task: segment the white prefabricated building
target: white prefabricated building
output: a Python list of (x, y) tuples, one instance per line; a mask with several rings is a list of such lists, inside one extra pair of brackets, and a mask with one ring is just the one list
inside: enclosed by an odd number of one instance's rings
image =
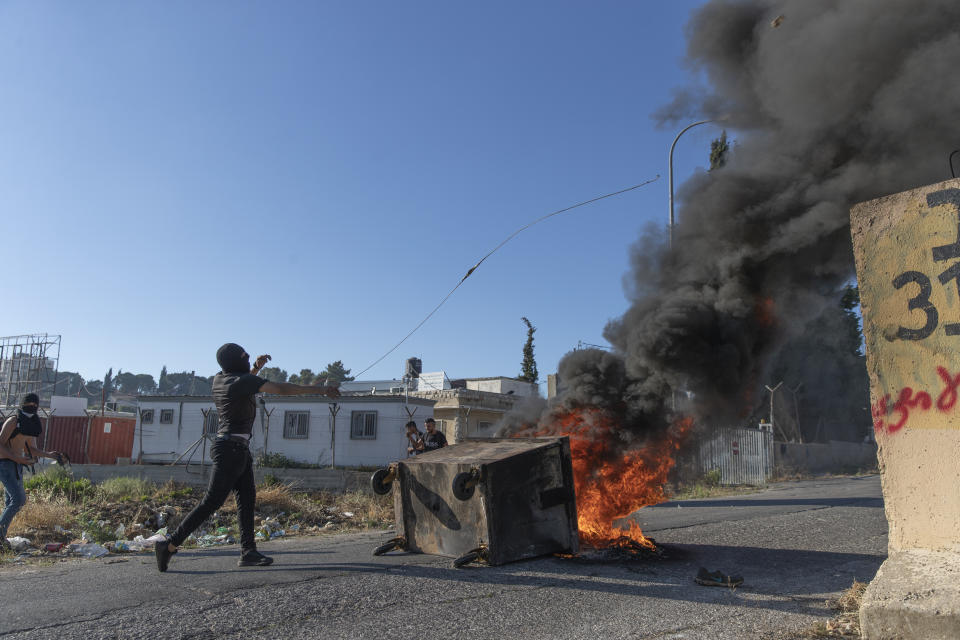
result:
[[(257, 398), (258, 409), (251, 442), (251, 450), (255, 456), (263, 452), (282, 455), (297, 462), (340, 467), (379, 466), (407, 456), (407, 443), (404, 426), (411, 418), (416, 421), (421, 432), (424, 419), (433, 416), (433, 400), (400, 396), (347, 395), (335, 399), (309, 396), (264, 396)], [(218, 419), (212, 398), (191, 396), (141, 396), (138, 400), (136, 430), (131, 458), (135, 461), (141, 453), (144, 463), (170, 463), (181, 457), (181, 464), (190, 458), (192, 463), (199, 463), (204, 456), (204, 444), (208, 464), (210, 441), (202, 442), (204, 434), (211, 435), (217, 431)]]

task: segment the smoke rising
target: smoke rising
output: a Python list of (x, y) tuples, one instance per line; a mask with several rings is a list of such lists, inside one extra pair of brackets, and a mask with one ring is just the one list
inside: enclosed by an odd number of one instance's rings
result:
[(763, 401), (762, 390), (769, 364), (785, 341), (797, 335), (838, 299), (842, 288), (854, 275), (848, 213), (851, 204), (949, 178), (948, 154), (960, 145), (957, 121), (960, 87), (952, 78), (960, 63), (960, 4), (954, 1), (876, 0), (798, 0), (782, 2), (715, 0), (698, 9), (687, 26), (687, 63), (704, 84), (679, 88), (673, 101), (654, 115), (656, 121), (675, 130), (698, 118), (723, 118), (723, 126), (734, 133), (737, 142), (724, 168), (697, 174), (680, 188), (673, 250), (666, 248), (663, 230), (649, 230), (633, 246), (627, 289), (632, 307), (604, 330), (616, 353), (572, 352), (560, 364), (560, 375), (568, 389), (555, 407), (599, 402), (624, 417), (625, 431), (639, 433), (668, 424), (675, 391), (692, 391), (694, 417), (712, 425), (735, 424)]

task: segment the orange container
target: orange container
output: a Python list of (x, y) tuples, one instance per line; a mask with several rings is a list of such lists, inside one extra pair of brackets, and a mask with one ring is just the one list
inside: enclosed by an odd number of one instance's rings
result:
[(90, 464), (116, 464), (118, 457), (131, 458), (134, 440), (135, 418), (122, 418), (103, 416), (96, 416), (91, 420), (89, 435), (89, 444), (87, 448), (87, 457)]
[(44, 432), (39, 440), (46, 451), (58, 451), (66, 454), (74, 464), (116, 464), (118, 457), (131, 457), (134, 439), (135, 419), (104, 416), (73, 416), (67, 417), (55, 415), (45, 421)]
[(38, 440), (46, 451), (58, 451), (66, 454), (72, 462), (84, 463), (84, 452), (86, 447), (88, 418), (83, 416), (73, 417), (64, 417), (55, 415), (45, 420), (43, 434)]

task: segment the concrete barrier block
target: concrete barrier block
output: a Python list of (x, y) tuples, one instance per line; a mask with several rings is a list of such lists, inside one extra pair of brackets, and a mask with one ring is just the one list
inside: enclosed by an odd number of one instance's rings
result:
[(864, 640), (896, 640), (910, 638), (929, 640), (955, 640), (960, 637), (960, 553), (945, 551), (911, 550), (893, 554), (883, 564), (863, 596), (860, 611), (861, 634)]

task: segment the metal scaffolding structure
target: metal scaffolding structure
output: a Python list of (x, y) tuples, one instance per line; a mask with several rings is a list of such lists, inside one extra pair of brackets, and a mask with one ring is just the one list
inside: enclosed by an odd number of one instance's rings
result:
[(25, 394), (33, 392), (41, 396), (41, 401), (48, 400), (55, 390), (57, 376), (61, 336), (46, 333), (0, 337), (0, 406), (17, 406)]

